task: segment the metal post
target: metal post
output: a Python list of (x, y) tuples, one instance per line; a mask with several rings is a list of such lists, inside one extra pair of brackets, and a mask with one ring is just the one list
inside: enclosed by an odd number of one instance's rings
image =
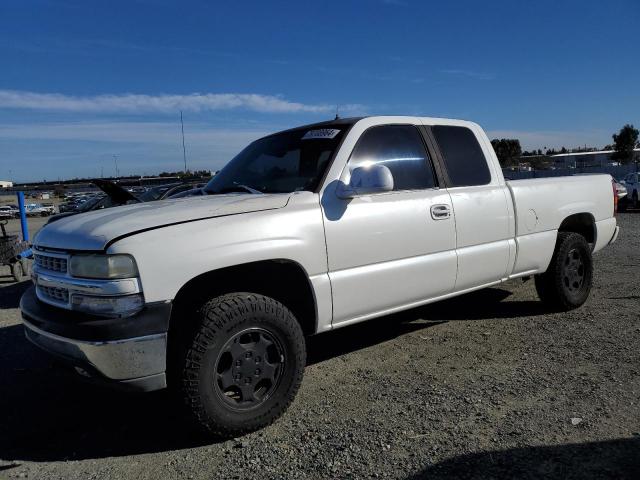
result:
[(116, 179), (116, 181), (119, 177), (119, 174), (117, 160), (118, 155), (113, 155), (115, 165)]
[(23, 241), (28, 242), (29, 238), (26, 213), (25, 207), (24, 194), (21, 190), (17, 192), (18, 206), (20, 215), (21, 227)]
[(182, 139), (183, 152), (184, 168), (184, 172), (186, 176), (187, 170), (186, 149), (185, 147), (184, 130), (183, 118), (182, 109), (180, 112), (181, 125)]

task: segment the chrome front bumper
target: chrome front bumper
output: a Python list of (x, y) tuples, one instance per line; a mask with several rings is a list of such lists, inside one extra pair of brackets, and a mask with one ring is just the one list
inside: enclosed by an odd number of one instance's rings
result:
[(80, 341), (62, 337), (44, 331), (24, 320), (26, 338), (33, 343), (48, 352), (70, 362), (81, 375), (99, 380), (114, 381), (129, 389), (143, 391), (159, 390), (166, 387), (166, 378), (165, 374), (167, 334), (157, 334), (133, 338), (109, 341)]
[(134, 316), (123, 318), (110, 318), (96, 317), (51, 306), (39, 301), (33, 287), (23, 294), (20, 303), (26, 338), (37, 346), (73, 366), (78, 373), (99, 382), (106, 382), (129, 390), (148, 391), (166, 388), (167, 333), (171, 311), (171, 302), (148, 303), (143, 310)]

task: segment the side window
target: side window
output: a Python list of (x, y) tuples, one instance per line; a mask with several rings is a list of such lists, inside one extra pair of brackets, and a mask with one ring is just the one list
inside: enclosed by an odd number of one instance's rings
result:
[(491, 178), (486, 159), (474, 134), (469, 128), (457, 126), (433, 126), (432, 131), (441, 151), (450, 182), (452, 187), (482, 185), (490, 184)]
[(394, 178), (394, 191), (423, 189), (435, 187), (435, 181), (430, 159), (424, 147), (420, 132), (413, 125), (386, 125), (371, 128), (364, 132), (355, 147), (350, 158), (348, 165), (350, 173), (354, 168), (376, 164), (380, 164), (388, 167)]

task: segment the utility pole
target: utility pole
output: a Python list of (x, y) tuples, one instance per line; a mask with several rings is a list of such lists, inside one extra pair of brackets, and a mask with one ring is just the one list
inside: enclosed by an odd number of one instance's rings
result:
[(183, 154), (184, 166), (184, 172), (186, 176), (187, 171), (187, 167), (186, 152), (185, 143), (184, 132), (183, 115), (182, 110), (180, 110), (181, 127), (182, 137)]
[(117, 161), (118, 155), (114, 154), (113, 156), (115, 165), (115, 168), (116, 180), (119, 176), (119, 174)]

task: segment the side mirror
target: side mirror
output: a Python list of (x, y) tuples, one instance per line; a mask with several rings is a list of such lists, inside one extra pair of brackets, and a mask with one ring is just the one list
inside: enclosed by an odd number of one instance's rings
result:
[(337, 189), (337, 194), (339, 198), (348, 199), (358, 196), (388, 192), (393, 190), (394, 182), (392, 174), (388, 167), (379, 164), (366, 167), (357, 167), (351, 173), (350, 181), (348, 185), (340, 182)]

